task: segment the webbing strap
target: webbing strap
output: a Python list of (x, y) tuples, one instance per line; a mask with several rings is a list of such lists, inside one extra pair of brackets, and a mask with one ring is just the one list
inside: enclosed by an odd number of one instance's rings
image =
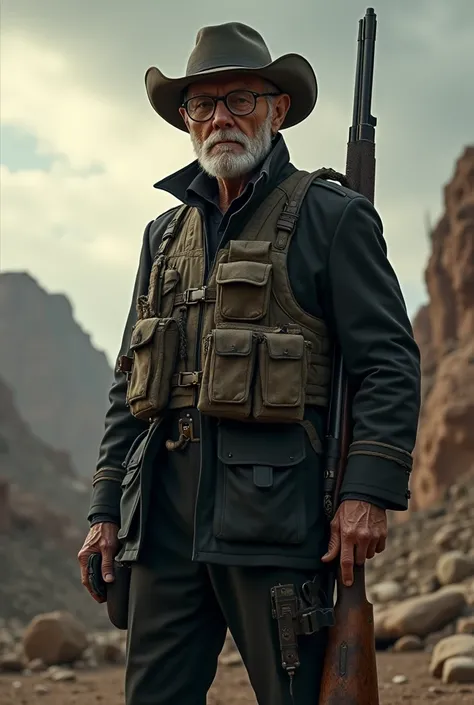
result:
[(321, 168), (306, 175), (300, 180), (291, 194), (288, 201), (283, 208), (277, 222), (277, 229), (278, 233), (275, 244), (275, 249), (284, 251), (288, 250), (295, 227), (300, 214), (301, 207), (307, 192), (312, 183), (318, 178), (331, 179), (340, 182), (343, 186), (348, 186), (348, 180), (344, 175), (330, 168)]
[(172, 241), (178, 231), (178, 226), (182, 221), (185, 213), (191, 208), (184, 203), (177, 211), (164, 231), (161, 241), (154, 258), (156, 259), (165, 253)]

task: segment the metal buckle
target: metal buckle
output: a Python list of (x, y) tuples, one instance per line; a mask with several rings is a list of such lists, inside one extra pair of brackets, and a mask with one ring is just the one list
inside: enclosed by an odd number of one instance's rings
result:
[[(200, 372), (192, 372), (182, 371), (178, 373), (178, 381), (177, 386), (180, 387), (194, 386), (199, 385), (200, 381)], [(187, 382), (183, 382), (184, 375), (191, 377), (191, 381)]]
[[(205, 299), (205, 295), (206, 287), (202, 286), (204, 287), (192, 288), (185, 290), (184, 295), (184, 303), (187, 305), (192, 305), (196, 304)], [(199, 292), (200, 296), (193, 297), (192, 295), (197, 292)]]

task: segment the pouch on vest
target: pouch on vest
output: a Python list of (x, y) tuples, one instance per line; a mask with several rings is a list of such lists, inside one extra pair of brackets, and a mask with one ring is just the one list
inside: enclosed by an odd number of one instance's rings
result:
[(205, 340), (205, 359), (198, 403), (198, 409), (202, 412), (213, 416), (240, 419), (244, 419), (250, 416), (252, 408), (252, 398), (251, 391), (256, 358), (256, 343), (255, 336), (250, 330), (240, 329), (214, 329)]
[(130, 408), (131, 413), (138, 418), (147, 420), (157, 415), (166, 407), (170, 395), (172, 376), (176, 365), (179, 337), (179, 330), (176, 320), (169, 318), (146, 318), (138, 320), (133, 329), (130, 346), (130, 350), (133, 354), (133, 365), (128, 384), (126, 400)]
[(228, 261), (219, 263), (216, 276), (217, 290), (217, 296), (215, 316), (216, 323), (228, 321), (243, 321), (254, 322), (259, 321), (267, 315), (271, 291), (271, 283), (272, 265), (270, 261), (270, 243), (265, 241), (230, 241)]
[(258, 370), (255, 388), (253, 411), (254, 418), (259, 421), (294, 422), (303, 420), (305, 405), (305, 389), (308, 372), (310, 345), (301, 334), (273, 333), (264, 333), (258, 347)]

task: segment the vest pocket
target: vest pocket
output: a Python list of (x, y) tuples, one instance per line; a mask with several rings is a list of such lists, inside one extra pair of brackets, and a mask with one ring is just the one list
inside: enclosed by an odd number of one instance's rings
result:
[(180, 275), (178, 271), (173, 269), (165, 269), (161, 286), (160, 304), (159, 311), (157, 311), (161, 317), (165, 318), (171, 316), (173, 310), (177, 285), (180, 279)]
[(271, 290), (271, 279), (272, 265), (267, 263), (248, 261), (233, 261), (219, 264), (216, 279), (217, 287), (216, 320), (239, 321), (257, 321), (263, 318), (267, 313)]
[(256, 357), (256, 343), (254, 334), (250, 330), (234, 329), (214, 329), (205, 340), (205, 359), (198, 403), (199, 411), (215, 416), (242, 419), (250, 416), (252, 405), (251, 389)]
[(126, 400), (130, 408), (131, 413), (138, 418), (146, 420), (155, 416), (166, 407), (170, 394), (172, 377), (176, 363), (179, 338), (179, 331), (176, 321), (170, 318), (149, 318), (138, 320), (133, 330), (130, 346), (130, 350), (133, 354), (133, 365), (128, 384)]
[(213, 531), (216, 538), (232, 542), (250, 542), (278, 544), (301, 544), (306, 537), (307, 529), (304, 484), (304, 476), (306, 452), (303, 427), (299, 426), (277, 426), (273, 424), (270, 428), (260, 425), (231, 426), (221, 423), (218, 430), (218, 459), (215, 508), (214, 512)]
[(305, 404), (305, 389), (308, 371), (310, 345), (301, 334), (271, 333), (265, 333), (258, 347), (258, 373), (255, 389), (253, 415), (259, 421), (270, 421), (293, 422), (303, 420)]

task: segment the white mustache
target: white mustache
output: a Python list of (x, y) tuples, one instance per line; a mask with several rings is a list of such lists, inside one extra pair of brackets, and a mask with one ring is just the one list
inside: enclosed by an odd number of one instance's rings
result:
[(221, 131), (218, 133), (213, 134), (208, 137), (203, 144), (203, 148), (207, 153), (214, 146), (219, 143), (225, 141), (232, 141), (240, 144), (244, 147), (249, 147), (245, 139), (245, 136), (238, 132), (229, 130), (230, 131)]

